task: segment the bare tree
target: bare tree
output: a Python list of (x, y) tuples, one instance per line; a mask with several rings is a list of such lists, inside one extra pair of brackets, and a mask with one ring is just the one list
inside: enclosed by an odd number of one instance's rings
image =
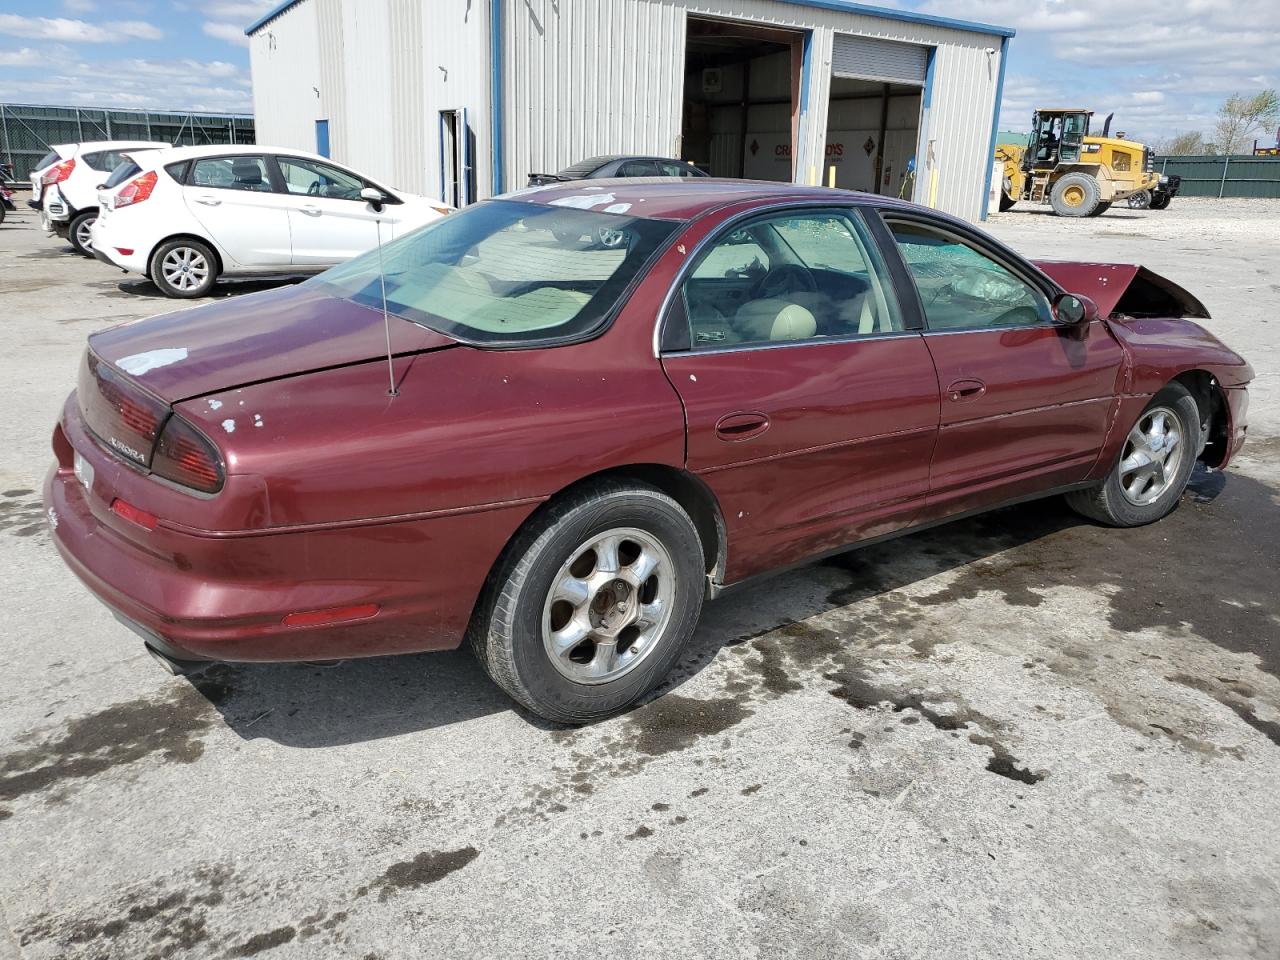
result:
[(1184, 156), (1201, 154), (1205, 152), (1205, 145), (1203, 141), (1203, 135), (1197, 131), (1187, 131), (1155, 142), (1152, 147), (1154, 153), (1164, 156)]
[(1214, 134), (1214, 143), (1219, 153), (1230, 154), (1238, 152), (1250, 145), (1254, 133), (1262, 128), (1274, 125), (1280, 117), (1280, 100), (1275, 89), (1266, 89), (1248, 98), (1237, 93), (1226, 100), (1219, 109)]

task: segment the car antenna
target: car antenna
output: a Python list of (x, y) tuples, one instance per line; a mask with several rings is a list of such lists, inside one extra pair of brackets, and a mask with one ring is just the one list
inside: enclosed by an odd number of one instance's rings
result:
[(381, 219), (377, 214), (381, 213), (383, 202), (383, 195), (376, 189), (368, 187), (361, 191), (361, 197), (367, 201), (375, 212), (375, 225), (379, 266), (379, 278), (389, 381), (388, 396), (395, 397), (399, 395), (396, 385), (390, 334), (390, 325), (385, 283), (385, 271), (381, 239)]

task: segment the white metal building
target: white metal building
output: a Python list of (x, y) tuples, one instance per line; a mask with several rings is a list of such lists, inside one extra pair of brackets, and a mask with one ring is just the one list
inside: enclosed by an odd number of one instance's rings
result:
[(984, 217), (1007, 49), (1014, 30), (837, 0), (290, 0), (248, 27), (258, 142), (316, 150), (403, 188), (463, 203), (524, 186), (530, 172), (553, 172), (590, 155), (628, 153), (684, 158), (716, 175), (827, 183), (911, 198), (972, 220)]

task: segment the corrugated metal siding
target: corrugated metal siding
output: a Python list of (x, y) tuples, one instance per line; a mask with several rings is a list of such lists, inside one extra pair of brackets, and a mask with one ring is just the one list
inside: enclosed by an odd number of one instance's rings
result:
[[(980, 217), (999, 64), (999, 38), (960, 30), (765, 0), (498, 0), (503, 16), (504, 181), (509, 190), (523, 185), (528, 172), (554, 170), (584, 157), (609, 151), (680, 155), (686, 16), (696, 14), (811, 31), (806, 107), (796, 148), (799, 179), (819, 178), (825, 142), (834, 37), (837, 33), (936, 47), (932, 104), (920, 131), (916, 200), (929, 201), (933, 173), (937, 172), (936, 207), (973, 219)], [(439, 110), (467, 108), (478, 196), (488, 196), (490, 183), (488, 0), (309, 0), (288, 10), (251, 38), (259, 140), (314, 148), (314, 119), (329, 118), (332, 155), (405, 188), (439, 192)], [(711, 146), (716, 153), (739, 149), (727, 139)]]
[(342, 0), (311, 0), (295, 7), (277, 22), (285, 22), (297, 11), (313, 9), (316, 17), (319, 49), (319, 96), (321, 115), (329, 119), (331, 157), (342, 162), (349, 162), (349, 132), (347, 124), (346, 94), (345, 45), (343, 34)]
[(438, 191), (427, 183), (427, 162), (425, 118), (426, 80), (424, 68), (423, 21), (423, 5), (421, 0), (391, 0), (389, 13), (391, 50), (390, 54), (391, 182), (408, 191), (433, 195)]
[(325, 118), (315, 91), (321, 85), (320, 46), (316, 4), (309, 2), (298, 5), (250, 37), (250, 51), (255, 121), (259, 143), (313, 151), (315, 147), (315, 120)]
[(600, 153), (633, 152), (676, 155), (681, 127), (685, 28), (683, 5), (663, 0), (504, 0), (504, 114), (507, 119), (504, 176), (508, 188), (523, 186), (529, 173), (554, 171), (575, 161)]

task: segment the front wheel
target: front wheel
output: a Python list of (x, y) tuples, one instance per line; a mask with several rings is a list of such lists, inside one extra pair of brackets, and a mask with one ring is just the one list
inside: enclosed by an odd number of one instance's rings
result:
[(1150, 209), (1157, 210), (1162, 210), (1167, 208), (1171, 201), (1172, 197), (1169, 193), (1161, 191), (1157, 191), (1152, 194), (1150, 205)]
[(87, 211), (76, 216), (69, 224), (67, 237), (75, 251), (83, 256), (92, 257), (92, 243), (90, 231), (97, 218), (97, 211)]
[(1151, 207), (1153, 203), (1153, 195), (1151, 191), (1143, 190), (1129, 196), (1127, 200), (1128, 206), (1132, 209), (1147, 209)]
[(1122, 527), (1138, 526), (1160, 520), (1174, 509), (1187, 484), (1202, 446), (1203, 432), (1198, 404), (1192, 395), (1179, 383), (1170, 383), (1153, 398), (1128, 433), (1116, 462), (1105, 480), (1096, 487), (1067, 494), (1067, 502), (1078, 513), (1108, 525)]
[(1058, 215), (1068, 217), (1086, 217), (1091, 215), (1101, 201), (1101, 191), (1095, 178), (1087, 174), (1071, 173), (1061, 177), (1052, 189), (1051, 196), (1051, 205)]
[(657, 489), (641, 484), (613, 482), (594, 486), (550, 506), (517, 536), (488, 580), (469, 631), (472, 647), (485, 670), (512, 698), (537, 715), (555, 722), (580, 725), (624, 710), (657, 685), (677, 661), (697, 623), (702, 604), (704, 573), (701, 544), (693, 523), (680, 505)]
[(164, 295), (173, 298), (194, 298), (208, 295), (217, 279), (216, 259), (211, 249), (200, 241), (188, 239), (171, 240), (160, 245), (152, 256), (150, 271), (152, 280)]

